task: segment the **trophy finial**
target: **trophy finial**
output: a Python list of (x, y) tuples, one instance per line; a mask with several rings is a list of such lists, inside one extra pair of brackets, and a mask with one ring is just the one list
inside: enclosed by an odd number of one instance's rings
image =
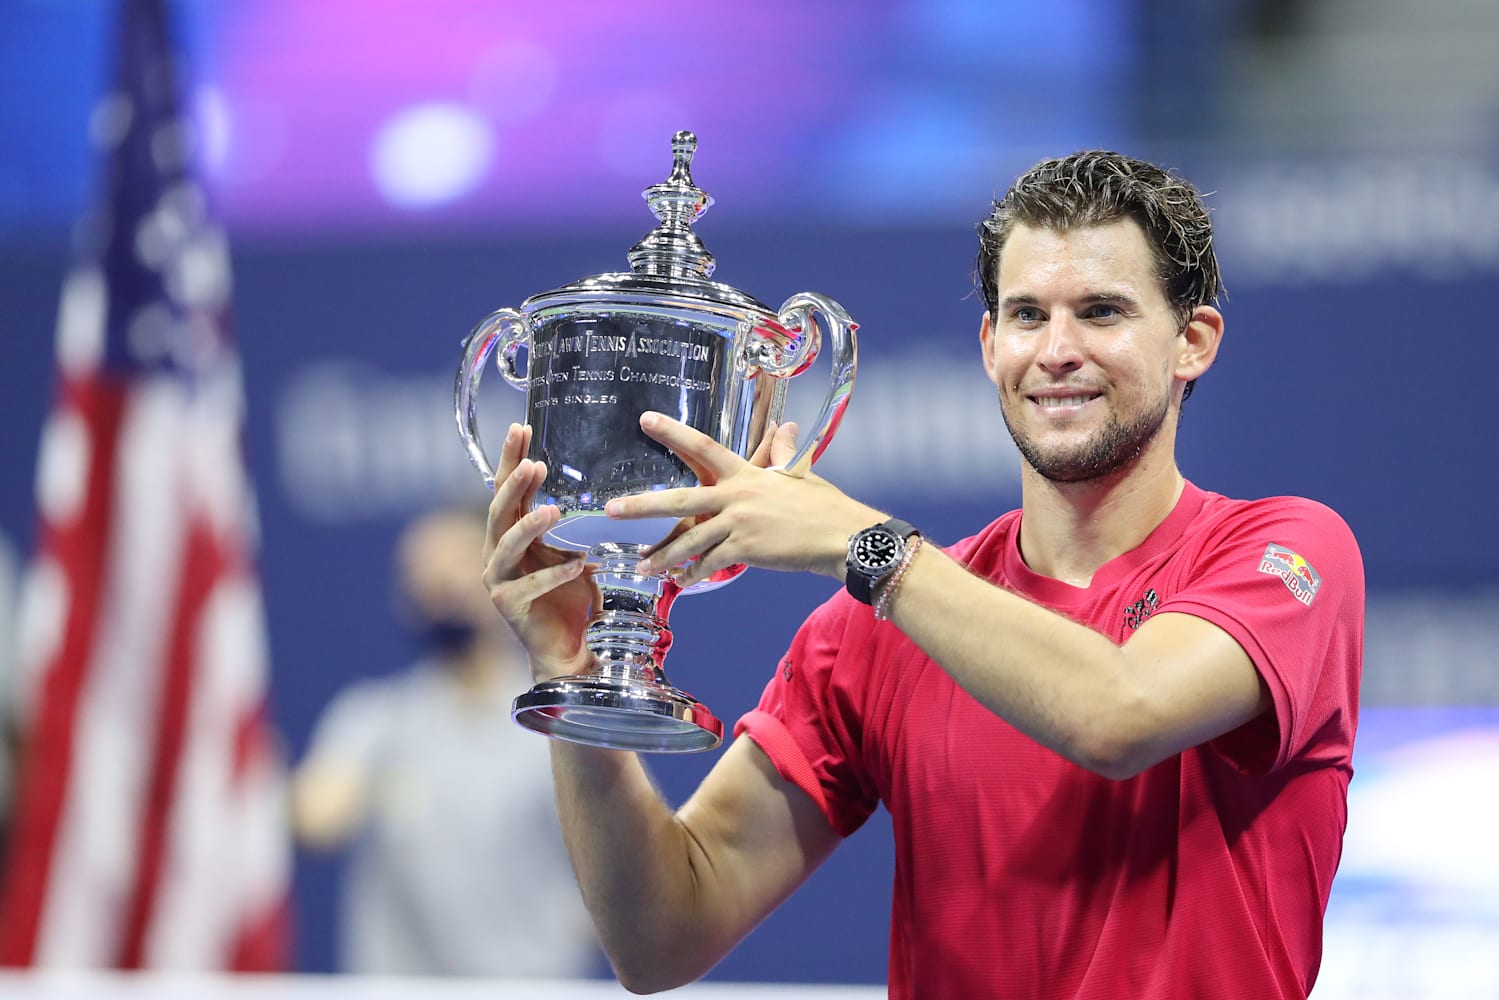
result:
[(692, 181), (690, 167), (697, 145), (697, 138), (694, 132), (684, 130), (674, 134), (672, 142), (673, 167), (667, 183), (687, 188), (696, 189)]
[(673, 164), (668, 180), (646, 189), (642, 195), (661, 224), (632, 248), (628, 255), (633, 272), (675, 277), (709, 278), (715, 267), (714, 258), (690, 227), (713, 203), (713, 199), (694, 184), (691, 174), (691, 162), (697, 148), (697, 137), (692, 131), (676, 132), (672, 140)]

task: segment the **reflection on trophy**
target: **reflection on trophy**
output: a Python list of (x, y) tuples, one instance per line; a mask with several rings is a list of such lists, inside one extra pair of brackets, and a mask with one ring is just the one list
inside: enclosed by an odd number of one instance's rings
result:
[[(640, 430), (639, 417), (649, 409), (669, 414), (747, 458), (782, 415), (787, 380), (811, 366), (827, 336), (832, 354), (831, 384), (820, 413), (788, 468), (819, 456), (839, 423), (853, 387), (856, 363), (855, 324), (835, 301), (812, 293), (795, 294), (777, 312), (733, 288), (710, 280), (715, 260), (690, 227), (713, 202), (690, 177), (696, 136), (680, 131), (673, 139), (674, 164), (669, 179), (643, 192), (660, 225), (629, 251), (630, 272), (597, 275), (528, 298), (518, 309), (502, 308), (483, 319), (468, 337), (455, 388), (456, 419), (471, 459), (493, 489), (494, 468), (484, 452), (477, 426), (477, 387), (490, 354), (505, 381), (526, 392), (526, 421), (534, 428), (528, 458), (546, 463), (547, 477), (534, 502), (558, 506), (562, 519), (546, 536), (547, 544), (586, 553), (601, 602), (585, 633), (595, 663), (582, 673), (537, 684), (513, 703), (516, 722), (551, 736), (586, 744), (639, 751), (678, 752), (712, 749), (720, 743), (724, 725), (706, 707), (668, 682), (662, 664), (673, 639), (666, 620), (681, 589), (666, 573), (646, 575), (637, 570), (645, 551), (674, 528), (672, 520), (611, 521), (602, 510), (608, 500), (629, 494), (699, 485), (691, 468)], [(722, 586), (744, 570), (738, 565), (686, 589), (689, 594)]]

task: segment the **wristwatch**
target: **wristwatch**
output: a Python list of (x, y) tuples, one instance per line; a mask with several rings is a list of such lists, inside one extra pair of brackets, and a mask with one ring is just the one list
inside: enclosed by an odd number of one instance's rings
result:
[(863, 529), (850, 537), (847, 549), (845, 587), (852, 596), (863, 603), (873, 605), (878, 591), (900, 564), (905, 553), (908, 539), (919, 532), (916, 528), (903, 520), (892, 518), (880, 524)]

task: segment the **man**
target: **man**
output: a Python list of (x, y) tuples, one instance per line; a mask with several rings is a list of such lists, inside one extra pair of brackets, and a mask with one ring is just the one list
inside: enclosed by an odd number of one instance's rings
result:
[(422, 650), (421, 660), (407, 671), (357, 681), (336, 696), (319, 721), (306, 758), (294, 775), (292, 798), (294, 828), (304, 845), (327, 849), (354, 843), (342, 899), (340, 969), (360, 974), (574, 977), (591, 974), (598, 953), (561, 843), (550, 784), (545, 775), (545, 747), (509, 721), (509, 702), (524, 684), (515, 643), (473, 576), (475, 551), (483, 544), (484, 519), (473, 509), (452, 508), (422, 515), (403, 530), (395, 550), (399, 605)]
[[(1322, 917), (1342, 843), (1361, 658), (1364, 577), (1355, 540), (1333, 511), (1301, 498), (1232, 501), (1187, 483), (1173, 460), (1182, 399), (1214, 362), (1224, 328), (1210, 224), (1195, 189), (1154, 166), (1111, 153), (1088, 152), (1040, 164), (1019, 179), (980, 229), (979, 279), (987, 302), (978, 339), (1004, 418), (1024, 458), (1022, 506), (945, 551), (802, 469), (782, 470), (795, 430), (781, 429), (765, 453), (747, 463), (672, 419), (646, 413), (641, 427), (695, 467), (704, 486), (611, 501), (610, 516), (682, 518), (642, 568), (674, 568), (686, 585), (730, 563), (823, 573), (848, 587), (810, 616), (734, 742), (688, 802), (673, 815), (634, 756), (554, 742), (553, 767), (565, 833), (587, 902), (619, 976), (633, 990), (663, 989), (701, 975), (883, 802), (891, 813), (898, 847), (889, 984), (892, 997), (1305, 997), (1320, 964)], [(514, 427), (505, 444), (486, 552), (491, 598), (525, 644), (537, 680), (573, 672), (588, 659), (580, 637), (591, 597), (581, 565), (538, 544), (559, 513), (549, 506), (527, 513), (545, 469), (523, 459), (530, 432)]]

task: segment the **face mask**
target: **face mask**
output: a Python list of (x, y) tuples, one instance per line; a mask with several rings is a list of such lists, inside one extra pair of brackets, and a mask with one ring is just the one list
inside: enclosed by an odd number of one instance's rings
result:
[(424, 649), (441, 656), (451, 656), (465, 652), (474, 642), (477, 632), (475, 625), (465, 620), (454, 618), (441, 618), (426, 621), (417, 626), (416, 635)]

